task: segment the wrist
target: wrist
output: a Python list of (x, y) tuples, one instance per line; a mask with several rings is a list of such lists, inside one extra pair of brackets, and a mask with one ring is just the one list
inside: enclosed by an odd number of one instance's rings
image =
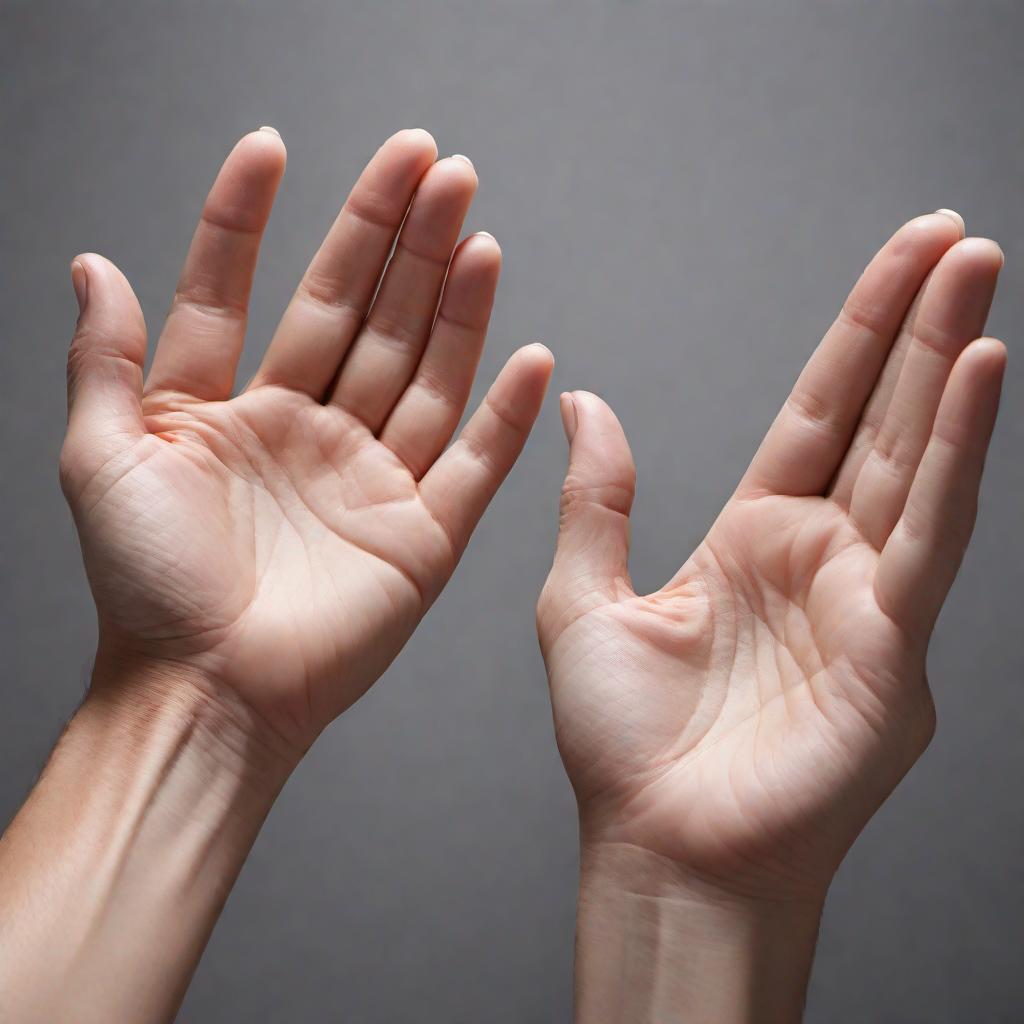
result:
[[(0, 841), (0, 901), (6, 912), (0, 923), (0, 948), (18, 952), (0, 960), (0, 982), (19, 1020), (155, 1020), (172, 1016), (223, 904), (273, 802), (295, 762), (245, 706), (208, 690), (202, 677), (166, 666), (115, 659), (99, 656), (91, 690), (61, 738), (32, 795)], [(132, 985), (100, 985), (97, 978), (132, 977)]]
[(749, 1022), (800, 1021), (825, 893), (804, 899), (751, 897), (730, 892), (696, 877), (665, 857), (623, 843), (585, 843), (582, 850), (577, 937), (576, 988), (577, 1024), (626, 1021)]
[(141, 754), (156, 732), (189, 733), (196, 747), (205, 746), (210, 756), (215, 757), (218, 770), (236, 774), (240, 783), (256, 792), (277, 792), (309, 748), (297, 744), (273, 726), (247, 702), (207, 672), (186, 663), (142, 657), (111, 650), (101, 645), (96, 656), (89, 691), (75, 718), (86, 717), (99, 728), (120, 731), (127, 743), (125, 755)]

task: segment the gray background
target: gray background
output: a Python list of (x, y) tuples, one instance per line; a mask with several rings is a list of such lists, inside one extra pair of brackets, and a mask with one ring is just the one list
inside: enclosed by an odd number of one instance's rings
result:
[[(1024, 7), (1017, 3), (626, 2), (560, 3), (5, 3), (0, 28), (2, 206), (0, 473), (4, 487), (0, 820), (13, 814), (85, 686), (94, 616), (55, 473), (63, 425), (63, 363), (75, 312), (66, 264), (87, 248), (113, 257), (134, 282), (153, 330), (163, 314), (204, 193), (234, 137), (267, 122), (282, 130), (291, 159), (257, 279), (246, 374), (350, 183), (380, 140), (402, 125), (429, 127), (444, 152), (470, 153), (483, 180), (470, 228), (489, 228), (504, 245), (506, 269), (481, 380), (487, 380), (515, 344), (542, 338), (557, 354), (554, 390), (584, 386), (610, 398), (629, 431), (640, 469), (633, 565), (638, 586), (655, 587), (673, 572), (720, 508), (799, 368), (868, 257), (901, 220), (943, 205), (961, 210), (971, 232), (995, 236), (1008, 259), (990, 326), (1012, 349), (1006, 399), (990, 462), (977, 536), (932, 647), (931, 672), (941, 720), (936, 742), (855, 845), (831, 892), (810, 995), (810, 1021), (1016, 1021), (1024, 1010), (1021, 934), (1024, 850), (1021, 633), (1024, 358), (1019, 358), (1024, 221), (1021, 204)], [(565, 447), (552, 395), (523, 458), (479, 530), (452, 584), (386, 678), (324, 736), (287, 787), (244, 871), (184, 1004), (183, 1021), (548, 1022), (568, 1019), (576, 872), (574, 803), (557, 759), (531, 616), (552, 548)]]

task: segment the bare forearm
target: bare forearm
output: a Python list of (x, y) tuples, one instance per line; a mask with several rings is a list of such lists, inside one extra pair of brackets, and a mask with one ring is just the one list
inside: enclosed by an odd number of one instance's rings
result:
[(159, 1021), (173, 1018), (221, 909), (265, 817), (291, 766), (287, 755), (242, 706), (225, 704), (191, 680), (177, 679), (166, 671), (132, 668), (98, 680), (61, 739), (36, 788), (0, 841), (0, 1000), (14, 1021)]
[(636, 1024), (684, 1022), (688, 1024), (789, 1024), (800, 1021), (817, 932), (820, 906), (735, 899), (683, 877), (675, 865), (635, 847), (615, 845), (585, 849), (582, 860), (575, 977), (576, 1023), (586, 1024)]

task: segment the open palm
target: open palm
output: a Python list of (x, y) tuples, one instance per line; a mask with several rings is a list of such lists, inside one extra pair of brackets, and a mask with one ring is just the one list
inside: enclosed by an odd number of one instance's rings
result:
[(532, 345), (513, 356), (457, 442), (445, 451), (465, 408), (481, 352), (500, 267), (500, 249), (486, 233), (455, 245), (476, 186), (475, 171), (464, 157), (441, 160), (426, 132), (402, 132), (388, 140), (363, 173), (290, 304), (257, 374), (241, 394), (231, 397), (258, 246), (284, 166), (284, 148), (275, 132), (262, 131), (246, 136), (229, 156), (207, 200), (150, 373), (143, 384), (146, 337), (141, 312), (126, 280), (110, 263), (92, 254), (78, 258), (72, 271), (83, 308), (69, 362), (69, 430), (62, 457), (62, 478), (77, 521), (100, 619), (100, 656), (188, 664), (233, 691), (300, 745), (362, 694), (394, 658), (453, 571), (474, 527), (519, 453), (540, 407), (552, 360), (544, 348)]
[(582, 392), (562, 397), (571, 448), (558, 551), (538, 609), (539, 630), (549, 672), (559, 748), (579, 798), (584, 843), (625, 843), (663, 856), (697, 877), (742, 894), (820, 893), (859, 830), (923, 750), (932, 734), (934, 714), (924, 671), (929, 634), (971, 533), (984, 456), (996, 413), (1005, 351), (981, 334), (1002, 259), (993, 242), (961, 240), (953, 219), (937, 214), (907, 224), (876, 256), (798, 382), (739, 487), (697, 550), (666, 587), (652, 595), (636, 596), (628, 579), (628, 518), (635, 480), (632, 459), (618, 420), (600, 399)]

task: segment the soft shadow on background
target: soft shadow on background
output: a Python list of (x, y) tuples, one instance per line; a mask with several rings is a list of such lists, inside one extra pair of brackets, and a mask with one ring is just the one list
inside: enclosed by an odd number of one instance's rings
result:
[[(725, 500), (800, 367), (871, 254), (902, 220), (944, 205), (961, 211), (971, 232), (996, 237), (1008, 258), (989, 328), (1010, 345), (1009, 375), (974, 543), (933, 642), (930, 670), (941, 722), (932, 748), (864, 833), (834, 882), (810, 992), (809, 1021), (989, 1022), (1016, 1019), (1024, 1000), (1019, 924), (1024, 917), (1022, 526), (1024, 179), (1024, 7), (1014, 2), (799, 2), (325, 3), (4, 2), (0, 7), (1, 232), (0, 471), (4, 484), (2, 638), (7, 670), (0, 694), (0, 824), (20, 804), (88, 678), (94, 617), (55, 469), (64, 422), (64, 358), (75, 315), (67, 263), (78, 251), (98, 250), (117, 262), (132, 280), (156, 335), (207, 186), (236, 137), (265, 123), (279, 128), (289, 149), (289, 170), (264, 245), (242, 378), (251, 372), (293, 287), (359, 169), (381, 140), (400, 126), (424, 126), (435, 134), (442, 153), (469, 153), (482, 179), (469, 230), (488, 228), (503, 244), (506, 267), (477, 395), (515, 345), (544, 339), (557, 358), (553, 391), (584, 387), (606, 396), (623, 419), (640, 467), (633, 564), (637, 587), (656, 588), (676, 570)], [(555, 752), (532, 608), (552, 552), (565, 450), (553, 395), (523, 458), (485, 519), (450, 586), (385, 679), (321, 739), (274, 809), (212, 940), (181, 1013), (181, 1021), (551, 1022), (569, 1019), (576, 868), (574, 804)]]

